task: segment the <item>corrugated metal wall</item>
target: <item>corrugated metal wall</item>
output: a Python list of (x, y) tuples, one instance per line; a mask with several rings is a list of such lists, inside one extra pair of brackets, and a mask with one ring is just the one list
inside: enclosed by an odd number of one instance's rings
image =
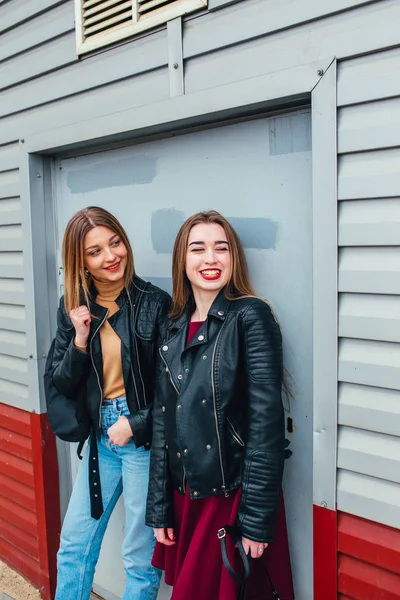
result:
[[(307, 65), (313, 60), (339, 58), (338, 82), (339, 206), (339, 279), (340, 295), (339, 396), (338, 505), (341, 510), (399, 528), (400, 500), (400, 343), (400, 226), (400, 50), (379, 51), (399, 46), (400, 3), (396, 0), (245, 0), (229, 6), (231, 0), (210, 0), (210, 7), (223, 9), (183, 20), (184, 87), (187, 95), (267, 73), (276, 74), (295, 65)], [(31, 370), (36, 357), (29, 358), (25, 335), (31, 331), (34, 312), (33, 297), (22, 277), (31, 268), (28, 253), (23, 257), (29, 231), (29, 214), (22, 215), (20, 196), (28, 195), (27, 183), (19, 171), (19, 150), (23, 139), (80, 123), (83, 131), (88, 120), (120, 113), (120, 130), (124, 130), (124, 111), (157, 104), (169, 100), (168, 39), (166, 27), (98, 55), (78, 61), (75, 51), (73, 0), (6, 0), (1, 3), (0, 32), (0, 402), (30, 409), (38, 387)], [(24, 543), (13, 523), (2, 518), (0, 555), (13, 544), (18, 550)], [(6, 425), (2, 428), (0, 468), (5, 470), (9, 453), (19, 465), (21, 448), (12, 446)], [(2, 489), (24, 490), (26, 500), (28, 485), (12, 477), (6, 482), (1, 471), (0, 499), (6, 498)], [(25, 447), (45, 431), (44, 423), (34, 429), (31, 415), (31, 434), (23, 436)], [(10, 442), (4, 455), (4, 438)]]
[(0, 403), (0, 556), (10, 565), (26, 576), (40, 589), (44, 599), (49, 600), (55, 581), (55, 568), (56, 537), (53, 532), (59, 532), (60, 526), (58, 493), (49, 492), (47, 482), (57, 481), (58, 475), (55, 441), (47, 422), (45, 415), (34, 414)]
[(340, 63), (338, 71), (338, 140), (339, 162), (338, 168), (339, 222), (339, 369), (338, 506), (341, 510), (395, 527), (400, 528), (400, 256), (400, 50), (394, 50)]
[(338, 520), (338, 541), (339, 559), (338, 563), (339, 573), (339, 600), (398, 600), (400, 596), (400, 531), (389, 527), (340, 512)]
[(0, 551), (2, 556), (8, 556), (10, 561), (14, 564), (21, 564), (31, 577), (36, 577), (35, 573), (39, 570), (39, 550), (35, 509), (35, 500), (30, 413), (0, 404), (0, 517)]
[(23, 243), (19, 177), (19, 142), (0, 145), (0, 401), (19, 406), (24, 404), (28, 396), (28, 376), (26, 342), (25, 303), (23, 263)]

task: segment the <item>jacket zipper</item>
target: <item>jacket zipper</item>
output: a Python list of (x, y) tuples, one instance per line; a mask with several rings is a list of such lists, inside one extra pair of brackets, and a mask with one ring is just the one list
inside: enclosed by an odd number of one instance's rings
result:
[(90, 351), (90, 355), (93, 368), (96, 374), (96, 376), (100, 392), (99, 418), (99, 426), (101, 429), (101, 409), (103, 397), (103, 391), (100, 382), (100, 380), (97, 369), (94, 362), (92, 354), (92, 346), (93, 340), (95, 336), (107, 318), (109, 313), (109, 309), (108, 308), (105, 316), (95, 331), (90, 341), (89, 347)]
[(231, 430), (231, 432), (234, 438), (237, 442), (237, 443), (243, 447), (245, 446), (245, 445), (242, 439), (235, 429), (232, 423), (228, 417), (227, 420)]
[(226, 485), (224, 472), (223, 467), (222, 455), (220, 434), (218, 426), (217, 414), (216, 407), (215, 384), (214, 377), (214, 365), (216, 350), (219, 338), (221, 334), (222, 328), (217, 337), (214, 348), (212, 358), (211, 371), (212, 385), (213, 401), (215, 422), (218, 444), (220, 465), (221, 469), (222, 481), (223, 485), (221, 487), (226, 498), (230, 495), (226, 490)]
[[(141, 380), (143, 392), (145, 406), (147, 406), (146, 394), (145, 387), (141, 371), (137, 341), (135, 330), (135, 305), (132, 305), (132, 301), (128, 292), (128, 297), (131, 309), (132, 314), (133, 328), (133, 333), (136, 353), (136, 357), (138, 366), (139, 374)], [(137, 399), (138, 405), (140, 411), (140, 405), (138, 393), (136, 384), (133, 371), (132, 364), (131, 365), (131, 371), (134, 382)]]
[[(179, 392), (172, 378), (169, 367), (164, 358), (162, 354), (160, 349), (159, 348), (159, 353), (168, 373), (170, 380), (170, 381), (176, 392), (179, 397)], [(182, 465), (183, 470), (182, 483), (182, 491), (185, 492), (186, 473), (184, 465)]]
[(173, 386), (177, 394), (179, 395), (179, 392), (172, 378), (170, 370), (161, 352), (161, 349), (159, 349), (159, 353), (162, 360), (167, 370), (171, 383)]

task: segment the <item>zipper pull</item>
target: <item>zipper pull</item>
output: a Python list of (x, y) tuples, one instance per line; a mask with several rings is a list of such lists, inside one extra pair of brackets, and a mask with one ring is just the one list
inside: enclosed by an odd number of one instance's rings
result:
[(226, 490), (226, 486), (224, 485), (222, 486), (221, 487), (222, 491), (223, 490), (225, 498), (229, 497), (229, 493)]

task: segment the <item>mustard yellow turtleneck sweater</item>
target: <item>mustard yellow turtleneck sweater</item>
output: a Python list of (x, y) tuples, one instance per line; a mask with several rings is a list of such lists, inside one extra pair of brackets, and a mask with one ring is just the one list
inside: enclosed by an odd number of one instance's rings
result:
[(120, 397), (125, 396), (125, 392), (122, 369), (121, 348), (121, 340), (110, 325), (108, 319), (120, 309), (115, 301), (124, 287), (124, 282), (100, 282), (96, 280), (95, 283), (98, 293), (96, 299), (96, 303), (109, 310), (108, 316), (104, 323), (100, 329), (100, 338), (102, 350), (103, 370), (103, 392), (104, 398), (113, 399)]

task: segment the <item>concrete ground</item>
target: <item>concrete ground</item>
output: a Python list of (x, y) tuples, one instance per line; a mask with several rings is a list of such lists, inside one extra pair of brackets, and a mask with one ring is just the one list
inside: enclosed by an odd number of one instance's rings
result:
[[(21, 576), (0, 560), (0, 600), (42, 600), (39, 592)], [(171, 589), (167, 586), (162, 585), (159, 593), (158, 600), (166, 600), (170, 599)], [(92, 596), (97, 600), (98, 596)]]
[(0, 600), (41, 600), (40, 593), (21, 576), (10, 568), (4, 563), (0, 561)]

